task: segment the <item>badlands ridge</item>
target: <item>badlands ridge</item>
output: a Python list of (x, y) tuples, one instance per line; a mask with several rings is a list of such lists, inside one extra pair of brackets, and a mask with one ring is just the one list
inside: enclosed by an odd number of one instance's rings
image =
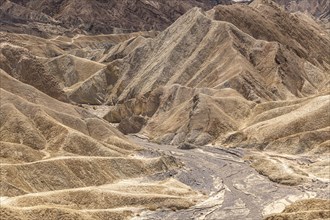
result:
[(0, 106), (1, 219), (268, 219), (330, 219), (329, 181), (330, 177), (330, 39), (328, 30), (329, 14), (327, 1), (300, 1), (295, 2), (262, 0), (235, 4), (230, 1), (55, 1), (0, 1)]

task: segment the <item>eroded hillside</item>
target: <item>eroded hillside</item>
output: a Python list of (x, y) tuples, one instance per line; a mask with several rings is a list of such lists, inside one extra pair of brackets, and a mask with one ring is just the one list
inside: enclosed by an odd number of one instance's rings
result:
[[(329, 187), (330, 125), (330, 39), (325, 24), (305, 13), (291, 13), (270, 0), (258, 0), (242, 4), (223, 1), (29, 1), (0, 1), (0, 99), (1, 216), (5, 219), (81, 219), (268, 219), (325, 219), (330, 217)], [(291, 3), (284, 6), (290, 11), (305, 10), (327, 23), (326, 5), (323, 1)]]
[(114, 33), (131, 32), (145, 30), (163, 30), (184, 13), (193, 7), (200, 7), (206, 9), (210, 9), (217, 4), (230, 4), (232, 0), (206, 0), (202, 1), (192, 0), (185, 1), (171, 0), (159, 0), (155, 1), (139, 0), (129, 1), (131, 0), (115, 0), (109, 1), (95, 0), (91, 1), (87, 0), (69, 0), (61, 1), (53, 0), (49, 1), (39, 0), (35, 1), (15, 0), (2, 0), (0, 3), (0, 13), (2, 29), (10, 32), (27, 33), (39, 36), (50, 36), (56, 34), (65, 34), (71, 36), (78, 33), (107, 34)]

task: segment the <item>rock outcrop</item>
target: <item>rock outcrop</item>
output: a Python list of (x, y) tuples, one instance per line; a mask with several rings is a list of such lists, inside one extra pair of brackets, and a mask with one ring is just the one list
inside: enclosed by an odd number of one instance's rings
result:
[(330, 110), (330, 38), (324, 25), (328, 24), (327, 4), (323, 1), (278, 1), (283, 7), (270, 0), (233, 1), (192, 0), (186, 1), (166, 0), (152, 1), (50, 0), (0, 0), (0, 176), (0, 215), (5, 219), (85, 219), (128, 219), (133, 218), (180, 219), (187, 216), (203, 219), (223, 218), (310, 219), (329, 217), (329, 196)]
[[(243, 5), (219, 6), (205, 13), (199, 9), (193, 9), (156, 37), (152, 39), (148, 39), (124, 58), (113, 61), (107, 65), (118, 70), (116, 83), (111, 85), (107, 103), (114, 106), (104, 118), (114, 123), (120, 123), (122, 119), (141, 115), (151, 118), (141, 131), (162, 143), (178, 144), (186, 141), (199, 144), (213, 143), (230, 144), (244, 142), (244, 146), (257, 146), (261, 143), (273, 149), (281, 149), (275, 147), (280, 142), (291, 145), (294, 134), (302, 136), (302, 132), (321, 132), (329, 126), (326, 110), (328, 105), (329, 60), (327, 54), (330, 48), (330, 41), (324, 30), (314, 22), (310, 24), (284, 11), (277, 6), (266, 1), (255, 1), (248, 6)], [(265, 112), (265, 118), (258, 121), (253, 120), (264, 106), (273, 106)], [(315, 121), (316, 127), (299, 127), (297, 123), (307, 123), (308, 118)], [(266, 123), (269, 124), (270, 140), (261, 131), (266, 128)], [(249, 132), (250, 128), (263, 137), (260, 141)], [(316, 145), (320, 145), (329, 138), (324, 133), (319, 141)], [(282, 126), (278, 130), (282, 135), (276, 136), (270, 129)], [(298, 118), (292, 121), (283, 120), (286, 116), (293, 119), (290, 114)], [(317, 103), (315, 111), (308, 110)], [(267, 18), (262, 14), (268, 14)]]
[(26, 33), (46, 37), (50, 35), (63, 34), (70, 35), (80, 33), (104, 34), (129, 32), (145, 30), (162, 30), (167, 27), (179, 17), (193, 7), (200, 7), (205, 9), (209, 9), (218, 4), (230, 4), (232, 0), (206, 0), (202, 1), (194, 0), (183, 1), (173, 0), (159, 0), (155, 1), (139, 0), (132, 1), (128, 0), (103, 1), (101, 0), (92, 1), (86, 0), (45, 1), (41, 0), (34, 1), (16, 0), (2, 0), (0, 3), (0, 8), (1, 24), (7, 31), (19, 33)]
[[(1, 105), (0, 110), (1, 182), (0, 186), (1, 198), (1, 218), (8, 219), (33, 219), (38, 218), (57, 219), (61, 216), (72, 219), (126, 219), (134, 214), (134, 209), (138, 210), (142, 208), (155, 209), (159, 207), (178, 208), (186, 208), (194, 204), (198, 195), (185, 185), (173, 179), (166, 179), (162, 181), (147, 181), (139, 178), (158, 173), (166, 172), (182, 165), (172, 157), (162, 156), (145, 159), (134, 156), (141, 147), (129, 141), (126, 137), (105, 121), (89, 113), (82, 108), (58, 101), (50, 97), (31, 86), (18, 81), (0, 69), (0, 87)], [(141, 188), (145, 189), (141, 195)]]

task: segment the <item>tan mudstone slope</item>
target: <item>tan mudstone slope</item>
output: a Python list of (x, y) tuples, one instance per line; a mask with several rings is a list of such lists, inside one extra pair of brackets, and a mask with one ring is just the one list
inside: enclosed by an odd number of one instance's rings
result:
[[(310, 23), (284, 11), (277, 6), (263, 1), (255, 1), (249, 5), (219, 6), (205, 13), (198, 9), (193, 9), (178, 20), (171, 26), (155, 38), (147, 40), (144, 44), (122, 59), (112, 61), (108, 66), (120, 76), (107, 93), (107, 103), (115, 106), (104, 118), (111, 122), (120, 123), (119, 128), (124, 132), (132, 132), (130, 128), (133, 124), (141, 123), (141, 132), (160, 142), (174, 144), (189, 142), (198, 144), (219, 143), (227, 145), (238, 144), (245, 146), (260, 146), (281, 150), (280, 143), (291, 146), (295, 145), (294, 138), (303, 141), (308, 138), (312, 147), (327, 146), (329, 123), (328, 117), (329, 95), (329, 56), (330, 42), (328, 36), (320, 26), (314, 22)], [(83, 96), (90, 94), (85, 92)]]
[(161, 182), (149, 181), (140, 178), (177, 168), (180, 164), (172, 157), (162, 156), (151, 158), (141, 158), (134, 156), (140, 147), (130, 142), (119, 132), (105, 121), (92, 115), (81, 108), (60, 102), (40, 92), (33, 87), (19, 82), (2, 70), (0, 74), (1, 88), (0, 131), (1, 143), (1, 218), (10, 219), (34, 219), (38, 218), (57, 219), (64, 217), (71, 219), (124, 219), (132, 215), (133, 211), (145, 208), (167, 207), (172, 208), (185, 208), (193, 204), (197, 195), (188, 187), (173, 179), (168, 179)]
[[(158, 219), (172, 219), (157, 212), (158, 208), (177, 211), (176, 219), (182, 219), (185, 213), (178, 210), (187, 208), (187, 213), (199, 213), (203, 219), (225, 212), (223, 207), (231, 207), (230, 199), (236, 197), (236, 191), (243, 188), (244, 196), (257, 196), (263, 208), (254, 212), (251, 204), (241, 205), (253, 197), (234, 203), (249, 214), (239, 216), (251, 217), (256, 212), (260, 218), (262, 209), (266, 219), (329, 219), (329, 201), (325, 192), (329, 188), (330, 122), (330, 38), (324, 24), (304, 13), (290, 13), (270, 0), (255, 0), (249, 4), (215, 5), (214, 1), (116, 1), (58, 1), (0, 1), (0, 92), (0, 99), (1, 216), (5, 219), (61, 219), (129, 219), (154, 210)], [(209, 174), (217, 191), (205, 196), (197, 191), (201, 189), (186, 179), (200, 178), (195, 166), (189, 167), (189, 162), (199, 155), (212, 158), (212, 172), (222, 170), (226, 174), (222, 183), (216, 178), (219, 173)], [(327, 23), (324, 1), (314, 1), (308, 4), (303, 0), (300, 5), (286, 4), (286, 9), (291, 11), (306, 10)], [(294, 198), (305, 198), (305, 194), (297, 196), (297, 191), (310, 187), (307, 196), (321, 198), (296, 202), (275, 214), (277, 202), (289, 188), (296, 193)], [(220, 163), (229, 159), (237, 165), (237, 170), (253, 170), (251, 181), (239, 174), (232, 186), (225, 179), (237, 175), (230, 172), (230, 163), (218, 168)], [(265, 204), (262, 196), (253, 190), (253, 183), (258, 182), (271, 191), (279, 191), (273, 204)], [(164, 152), (136, 144), (125, 135), (134, 133), (157, 144)], [(171, 151), (165, 144), (192, 149), (190, 153), (179, 150)], [(225, 157), (217, 157), (216, 149), (227, 153)], [(234, 183), (238, 181), (250, 181), (244, 186)], [(184, 177), (184, 172), (192, 172), (195, 176)], [(236, 216), (226, 212), (223, 219)], [(187, 164), (181, 163), (176, 157), (186, 160)], [(216, 212), (212, 207), (221, 207)], [(178, 169), (180, 174), (172, 176)]]

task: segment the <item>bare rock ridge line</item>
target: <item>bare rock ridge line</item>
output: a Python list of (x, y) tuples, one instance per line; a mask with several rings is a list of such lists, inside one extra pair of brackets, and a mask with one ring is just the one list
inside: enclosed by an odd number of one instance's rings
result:
[[(199, 7), (208, 10), (218, 4), (248, 3), (252, 0), (243, 1), (229, 0), (209, 0), (199, 1), (195, 0), (181, 1), (173, 0), (167, 1), (163, 0), (151, 1), (142, 0), (132, 1), (121, 1), (117, 0), (113, 1), (89, 1), (85, 0), (47, 1), (40, 0), (34, 1), (10, 0), (2, 0), (0, 3), (0, 13), (2, 29), (10, 32), (21, 33), (27, 33), (39, 36), (48, 37), (52, 35), (61, 34), (70, 35), (80, 33), (90, 33), (94, 34), (107, 33), (119, 33), (146, 30), (163, 30), (170, 25), (179, 17), (193, 7)], [(276, 0), (276, 2), (292, 12), (298, 11), (305, 12), (322, 20), (329, 21), (329, 3), (325, 0), (284, 1), (280, 0)]]
[[(66, 34), (81, 33), (91, 33), (95, 34), (106, 33), (115, 33), (130, 32), (144, 30), (162, 30), (168, 26), (180, 16), (193, 7), (197, 6), (206, 9), (210, 9), (218, 3), (229, 4), (232, 0), (214, 0), (198, 1), (194, 0), (182, 1), (173, 0), (149, 1), (144, 0), (130, 1), (123, 1), (119, 0), (111, 1), (80, 1), (76, 0), (58, 1), (39, 1), (3, 0), (1, 3), (1, 16), (3, 19), (3, 24), (8, 31), (21, 32), (29, 32), (35, 35), (39, 35), (46, 36), (50, 34), (62, 33)], [(18, 27), (15, 23), (21, 23), (22, 25)], [(32, 24), (27, 24), (32, 21)], [(11, 24), (13, 20), (14, 24)]]
[[(123, 58), (111, 61), (108, 65), (117, 79), (108, 86), (103, 75), (104, 86), (103, 91), (104, 102), (114, 106), (104, 118), (113, 123), (119, 123), (119, 129), (125, 133), (138, 132), (140, 128), (142, 133), (162, 143), (178, 144), (184, 142), (194, 142), (202, 145), (207, 143), (236, 144), (241, 142), (247, 146), (252, 145), (280, 150), (278, 140), (281, 139), (282, 145), (286, 145), (298, 136), (310, 136), (310, 132), (316, 132), (320, 143), (313, 143), (314, 149), (328, 139), (326, 130), (329, 125), (327, 118), (329, 70), (327, 52), (329, 49), (329, 39), (320, 26), (308, 26), (304, 20), (292, 27), (290, 31), (298, 34), (290, 36), (284, 31), (288, 29), (289, 20), (294, 19), (296, 15), (290, 15), (279, 8), (269, 4), (260, 5), (253, 1), (252, 6), (219, 6), (206, 13), (198, 9), (193, 9), (179, 19), (167, 29), (154, 38), (150, 39)], [(96, 95), (100, 93), (99, 81), (91, 77), (72, 93), (71, 99), (79, 103), (99, 104), (100, 100)], [(289, 128), (298, 123), (303, 123), (314, 116), (305, 116), (304, 110), (314, 98), (315, 103), (324, 99), (324, 107), (306, 112), (307, 114), (324, 115), (316, 122), (317, 127), (303, 127), (296, 131)], [(275, 126), (281, 126), (281, 134), (275, 137), (270, 129)], [(252, 16), (260, 25), (257, 30), (252, 26), (242, 24), (251, 22)], [(282, 119), (291, 115), (298, 115), (297, 119), (288, 124)], [(314, 33), (316, 30), (319, 34), (312, 35), (315, 40), (309, 41), (311, 35), (300, 33)], [(260, 137), (250, 135), (249, 130), (257, 131)], [(269, 21), (261, 16), (267, 11)], [(282, 19), (276, 19), (278, 12), (282, 15)], [(263, 132), (270, 132), (268, 138)], [(241, 106), (233, 111), (233, 106)], [(242, 25), (238, 27), (229, 22)], [(326, 135), (320, 141), (319, 136)], [(98, 91), (90, 90), (96, 87)], [(319, 45), (314, 46), (313, 42)]]
[(0, 219), (8, 220), (51, 219), (133, 220), (244, 219), (330, 219), (330, 67), (329, 2), (322, 0), (305, 1), (257, 0), (252, 1), (198, 0), (177, 1), (173, 0), (126, 0), (122, 1), (82, 0), (0, 0)]

